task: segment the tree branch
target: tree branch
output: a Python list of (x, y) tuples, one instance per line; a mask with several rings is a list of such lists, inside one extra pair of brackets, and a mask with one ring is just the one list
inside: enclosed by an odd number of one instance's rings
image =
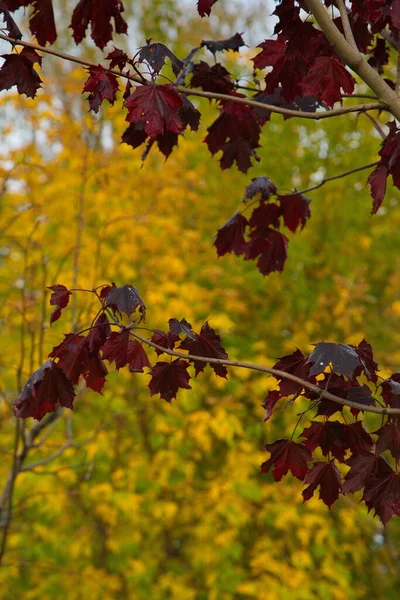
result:
[[(217, 100), (229, 101), (287, 116), (307, 119), (318, 120), (334, 117), (354, 112), (360, 113), (371, 110), (385, 110), (385, 105), (379, 102), (356, 105), (324, 111), (313, 112), (309, 112), (287, 109), (273, 105), (267, 104), (246, 98), (211, 92), (190, 89), (185, 87), (177, 86), (176, 91), (187, 96), (194, 96)], [(38, 51), (56, 56), (62, 59), (80, 64), (86, 67), (97, 66), (96, 64), (80, 59), (76, 57), (27, 42), (19, 40), (15, 40), (1, 33), (0, 38), (13, 44), (28, 47)], [(105, 68), (105, 71), (114, 75), (120, 77), (130, 80), (139, 85), (145, 85), (143, 81), (139, 78), (128, 74), (111, 69)]]
[(171, 356), (175, 356), (184, 359), (189, 359), (207, 363), (224, 365), (225, 366), (238, 367), (261, 372), (266, 373), (280, 379), (288, 379), (315, 393), (320, 397), (357, 410), (378, 414), (391, 415), (400, 415), (400, 409), (383, 407), (370, 406), (344, 399), (321, 389), (318, 386), (289, 373), (272, 368), (252, 363), (199, 356), (177, 352), (163, 347), (154, 343), (138, 334), (131, 327), (131, 334), (140, 341)]
[[(334, 180), (339, 179), (360, 171), (375, 167), (379, 164), (377, 160), (376, 162), (370, 163), (366, 165), (349, 170), (338, 175), (332, 176), (325, 178), (319, 183), (314, 186), (304, 189), (305, 190), (295, 191), (299, 194), (304, 194), (311, 191), (315, 190), (321, 187), (327, 183)], [(280, 196), (291, 195), (294, 193), (292, 192), (289, 194), (280, 194)]]
[(344, 0), (336, 0), (336, 3), (339, 10), (342, 23), (343, 27), (344, 34), (347, 41), (354, 49), (354, 50), (358, 52), (358, 48), (354, 38), (350, 23), (348, 16), (347, 10), (345, 5)]
[(348, 42), (333, 22), (328, 11), (320, 0), (305, 0), (308, 7), (322, 31), (337, 53), (342, 59), (376, 94), (379, 99), (385, 104), (396, 119), (400, 120), (400, 99), (395, 92), (373, 68), (368, 63), (358, 50), (354, 49)]

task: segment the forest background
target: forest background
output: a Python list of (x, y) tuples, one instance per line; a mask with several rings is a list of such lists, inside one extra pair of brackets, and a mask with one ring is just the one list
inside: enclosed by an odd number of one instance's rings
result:
[[(87, 324), (90, 306), (85, 297), (73, 301), (62, 321), (50, 327), (49, 286), (59, 282), (69, 287), (89, 287), (112, 281), (136, 285), (150, 310), (150, 326), (163, 328), (170, 315), (186, 319), (196, 326), (208, 319), (221, 335), (230, 358), (271, 364), (297, 346), (311, 351), (310, 341), (325, 340), (358, 344), (364, 336), (373, 346), (383, 373), (398, 370), (400, 358), (399, 194), (390, 188), (384, 205), (372, 219), (363, 173), (331, 182), (312, 194), (312, 219), (301, 235), (292, 236), (285, 271), (263, 278), (255, 267), (229, 255), (217, 260), (212, 240), (216, 231), (238, 207), (249, 178), (267, 174), (279, 186), (303, 188), (354, 167), (354, 152), (360, 165), (376, 160), (378, 140), (366, 115), (304, 123), (274, 115), (259, 153), (262, 160), (245, 175), (234, 169), (224, 173), (195, 135), (187, 134), (167, 161), (153, 149), (142, 167), (141, 151), (115, 141), (125, 128), (124, 117), (111, 107), (90, 115), (80, 93), (87, 75), (83, 69), (47, 61), (47, 86), (34, 101), (9, 92), (1, 94), (0, 314), (0, 476), (3, 486), (10, 470), (14, 431), (12, 404), (27, 377), (41, 364), (64, 330)], [(270, 475), (259, 475), (259, 465), (265, 458), (264, 443), (292, 432), (297, 414), (281, 410), (271, 422), (264, 423), (263, 400), (274, 380), (237, 369), (228, 382), (210, 373), (170, 405), (145, 391), (148, 381), (123, 373), (111, 379), (102, 398), (81, 388), (74, 415), (67, 410), (39, 440), (15, 485), (12, 520), (0, 580), (3, 598), (210, 600), (252, 599), (273, 600), (321, 598), (329, 600), (398, 598), (399, 588), (400, 525), (393, 519), (386, 529), (352, 498), (343, 497), (329, 510), (314, 498), (303, 506), (300, 482), (289, 475), (277, 486)], [(255, 37), (260, 26), (264, 35), (274, 27), (264, 3), (219, 2), (211, 19), (200, 21), (194, 7), (171, 1), (139, 0), (127, 4), (131, 38), (118, 40), (118, 47), (134, 50), (149, 38), (165, 42), (180, 56), (203, 39), (218, 39), (245, 30)], [(96, 50), (88, 40), (73, 52), (96, 61)], [(67, 27), (55, 45), (63, 52), (73, 48)], [(237, 55), (228, 53), (224, 62), (232, 72), (239, 68)], [(203, 137), (214, 112), (202, 120)]]

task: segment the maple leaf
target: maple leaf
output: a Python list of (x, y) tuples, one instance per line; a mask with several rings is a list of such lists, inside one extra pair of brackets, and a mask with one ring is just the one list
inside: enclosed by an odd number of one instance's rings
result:
[(376, 442), (376, 449), (377, 453), (382, 454), (385, 450), (389, 450), (393, 457), (398, 462), (400, 459), (400, 425), (397, 419), (395, 419), (388, 422), (382, 427), (372, 434), (379, 436)]
[(3, 0), (0, 0), (0, 15), (3, 14), (3, 20), (6, 26), (5, 30), (8, 36), (14, 39), (22, 39), (22, 34), (10, 13), (8, 8)]
[(140, 146), (149, 138), (143, 128), (142, 122), (140, 121), (136, 123), (130, 123), (128, 127), (125, 131), (122, 136), (122, 142), (127, 144), (131, 146), (132, 148), (136, 148)]
[(192, 389), (188, 382), (189, 382), (190, 376), (187, 370), (188, 364), (185, 360), (177, 359), (171, 362), (157, 362), (151, 370), (152, 377), (149, 384), (151, 395), (159, 393), (161, 398), (165, 399), (167, 402), (171, 402), (173, 398), (175, 398), (179, 389)]
[(355, 455), (369, 451), (373, 445), (373, 440), (369, 434), (364, 428), (361, 421), (357, 421), (357, 422), (346, 425), (346, 434), (348, 439), (348, 443), (351, 450)]
[(114, 362), (117, 370), (124, 367), (128, 362), (128, 347), (130, 331), (128, 328), (124, 328), (119, 332), (112, 332), (103, 346), (102, 351), (103, 358), (111, 363)]
[(230, 74), (222, 64), (218, 63), (212, 66), (203, 61), (201, 61), (193, 67), (193, 75), (190, 84), (192, 88), (199, 87), (205, 91), (220, 93), (229, 94), (234, 90), (234, 85), (230, 78)]
[(58, 360), (57, 366), (62, 369), (68, 378), (75, 384), (77, 384), (81, 375), (85, 378), (86, 385), (95, 391), (100, 393), (104, 386), (106, 376), (108, 372), (104, 364), (98, 355), (91, 355), (89, 351), (88, 342), (88, 338), (80, 335), (68, 334), (62, 343), (55, 347), (48, 356)]
[(108, 337), (111, 333), (110, 323), (106, 315), (103, 311), (96, 320), (92, 328), (87, 336), (87, 344), (90, 355), (97, 355), (100, 349), (103, 345)]
[(302, 194), (295, 193), (290, 195), (278, 196), (278, 197), (285, 226), (294, 233), (301, 222), (301, 229), (303, 229), (311, 214), (309, 205), (311, 200)]
[(372, 51), (368, 62), (371, 66), (377, 70), (379, 74), (383, 74), (383, 67), (388, 64), (390, 55), (389, 50), (384, 39), (377, 36), (375, 46)]
[(216, 3), (217, 0), (198, 0), (197, 5), (198, 11), (200, 16), (203, 17), (207, 15), (208, 16), (210, 15), (212, 6)]
[(248, 223), (247, 219), (237, 211), (222, 227), (218, 229), (214, 242), (215, 248), (216, 246), (218, 256), (222, 256), (227, 253), (233, 252), (237, 255), (242, 254), (246, 248), (246, 242), (244, 236), (245, 230)]
[(396, 373), (387, 379), (382, 382), (382, 397), (386, 404), (387, 404), (394, 408), (400, 408), (400, 374)]
[(151, 368), (151, 365), (149, 361), (146, 353), (142, 346), (142, 344), (136, 340), (130, 340), (128, 343), (127, 356), (129, 367), (129, 372), (143, 372), (143, 368), (146, 367)]
[(243, 202), (253, 199), (257, 194), (260, 194), (260, 199), (264, 201), (268, 201), (271, 195), (276, 195), (277, 191), (277, 188), (273, 182), (269, 178), (264, 176), (259, 176), (261, 177), (252, 178), (251, 183), (246, 186)]
[(42, 57), (33, 49), (25, 47), (19, 54), (4, 54), (0, 56), (5, 59), (0, 71), (0, 90), (7, 90), (16, 85), (19, 94), (24, 94), (28, 97), (34, 98), (38, 90), (41, 86), (42, 81), (33, 66), (36, 62), (41, 66)]
[[(175, 342), (179, 341), (179, 336), (174, 333), (170, 332), (166, 332), (159, 330), (155, 330), (151, 338), (152, 342), (166, 349), (173, 350), (175, 346)], [(158, 356), (164, 352), (158, 349), (155, 349)]]
[(275, 406), (277, 402), (281, 399), (282, 396), (280, 392), (281, 391), (275, 390), (269, 392), (262, 405), (262, 407), (266, 409), (266, 415), (263, 421), (265, 422), (269, 420), (272, 415)]
[(176, 318), (172, 318), (168, 321), (169, 323), (170, 333), (172, 337), (179, 336), (181, 332), (187, 337), (193, 340), (197, 339), (196, 338), (191, 325), (186, 319), (181, 319), (179, 322)]
[[(273, 367), (274, 369), (286, 372), (286, 373), (294, 375), (302, 379), (308, 380), (309, 377), (310, 367), (307, 363), (307, 359), (299, 349), (297, 349), (292, 354), (281, 357)], [(302, 388), (301, 384), (281, 377), (279, 385), (280, 393), (283, 396), (287, 396), (298, 393)]]
[(260, 202), (259, 206), (254, 209), (250, 218), (249, 222), (250, 226), (259, 229), (263, 229), (271, 225), (272, 226), (278, 228), (279, 226), (279, 218), (281, 214), (280, 207), (274, 203), (270, 203)]
[(352, 378), (355, 370), (360, 364), (359, 356), (354, 348), (346, 344), (326, 342), (320, 342), (315, 345), (315, 349), (308, 358), (308, 363), (314, 363), (310, 370), (310, 374), (317, 374), (323, 372), (330, 362), (331, 363), (334, 371), (340, 374), (346, 375), (347, 377)]
[(324, 456), (327, 456), (330, 452), (338, 461), (343, 462), (346, 451), (349, 447), (346, 425), (337, 421), (328, 421), (322, 422), (312, 421), (310, 426), (304, 429), (300, 436), (305, 438), (304, 445), (312, 452), (315, 448), (320, 447)]
[(149, 43), (139, 49), (140, 51), (138, 57), (140, 62), (146, 61), (153, 69), (155, 73), (159, 73), (164, 65), (167, 57), (171, 60), (173, 72), (176, 76), (183, 68), (183, 62), (179, 59), (162, 43)]
[(336, 57), (330, 56), (321, 56), (316, 58), (307, 75), (302, 81), (301, 86), (304, 95), (314, 96), (323, 101), (331, 108), (336, 101), (341, 101), (341, 89), (348, 94), (353, 94), (354, 88), (355, 80), (345, 67)]
[(181, 132), (184, 127), (178, 112), (183, 103), (181, 98), (174, 88), (172, 84), (164, 84), (160, 85), (150, 84), (149, 85), (138, 87), (129, 97), (125, 102), (125, 105), (128, 110), (127, 121), (135, 123), (141, 121), (144, 130), (148, 136), (155, 138), (166, 130), (177, 134)]
[[(338, 375), (335, 373), (325, 373), (322, 380), (316, 382), (316, 384), (320, 389), (345, 399), (347, 396), (347, 390), (350, 386), (350, 384), (342, 375)], [(317, 415), (330, 417), (337, 412), (342, 412), (343, 406), (334, 401), (323, 398), (307, 390), (307, 397), (312, 400), (316, 400), (320, 399), (318, 404)]]
[(302, 481), (309, 469), (307, 463), (312, 460), (311, 452), (302, 444), (283, 439), (280, 439), (271, 444), (267, 444), (265, 448), (272, 456), (261, 465), (261, 473), (267, 473), (272, 465), (274, 465), (273, 474), (275, 481), (280, 481), (285, 474), (290, 470), (293, 475)]
[(57, 38), (57, 33), (55, 24), (54, 13), (52, 4), (52, 0), (35, 0), (33, 3), (34, 10), (29, 21), (29, 26), (33, 35), (35, 35), (40, 45), (44, 46), (48, 43), (53, 44)]
[(264, 276), (274, 271), (283, 271), (284, 266), (287, 256), (287, 251), (288, 239), (280, 232), (270, 228), (266, 228), (261, 230), (255, 230), (250, 234), (251, 240), (248, 244), (246, 251), (246, 260), (253, 259), (259, 257), (257, 264), (260, 271)]
[(319, 485), (320, 486), (319, 497), (328, 507), (328, 508), (338, 499), (341, 488), (341, 478), (340, 473), (333, 460), (328, 462), (316, 462), (312, 468), (307, 474), (305, 478), (305, 484), (309, 486), (302, 492), (303, 497), (305, 501), (309, 500), (313, 495)]
[(279, 40), (266, 40), (257, 46), (257, 48), (261, 48), (263, 50), (261, 52), (251, 59), (254, 63), (254, 67), (261, 70), (268, 66), (274, 66), (278, 63), (282, 61), (284, 57), (286, 49), (286, 41), (277, 39)]
[(391, 469), (390, 472), (376, 474), (375, 477), (367, 481), (362, 499), (366, 504), (369, 510), (375, 508), (375, 514), (378, 515), (385, 526), (393, 515), (400, 516), (400, 473), (394, 472)]
[(50, 323), (52, 324), (60, 318), (62, 309), (68, 305), (71, 293), (63, 284), (57, 284), (47, 288), (53, 291), (50, 298), (50, 304), (56, 307), (53, 312), (50, 318)]
[(73, 32), (73, 38), (78, 45), (85, 36), (88, 25), (91, 24), (91, 37), (96, 45), (101, 49), (112, 39), (113, 27), (110, 20), (113, 19), (116, 33), (121, 34), (127, 32), (127, 24), (121, 15), (124, 11), (124, 7), (121, 0), (91, 0), (80, 0), (73, 11), (70, 27)]
[[(364, 338), (358, 345), (355, 349), (360, 359), (361, 365), (359, 370), (364, 372), (367, 378), (371, 381), (375, 383), (378, 381), (378, 377), (377, 372), (379, 369), (378, 365), (374, 359), (373, 355), (373, 351), (371, 346)], [(356, 373), (357, 376), (357, 370)]]
[[(129, 60), (129, 59), (126, 53), (120, 49), (117, 49), (114, 45), (114, 50), (107, 55), (106, 59), (110, 61), (110, 69), (114, 69), (117, 66), (121, 72), (125, 68), (126, 64)], [(130, 83), (129, 81), (128, 79), (128, 83)]]
[(117, 77), (113, 74), (106, 71), (100, 64), (96, 66), (90, 66), (88, 69), (90, 76), (86, 81), (82, 92), (89, 92), (88, 101), (89, 101), (90, 109), (97, 113), (103, 100), (107, 100), (112, 106), (116, 99), (116, 95), (119, 88)]
[(230, 50), (238, 52), (239, 48), (246, 45), (243, 39), (241, 34), (237, 33), (230, 38), (223, 40), (216, 41), (206, 40), (202, 40), (201, 47), (207, 47), (207, 49), (215, 55), (217, 52), (221, 51)]
[(353, 493), (360, 490), (366, 485), (368, 481), (371, 481), (376, 473), (388, 473), (393, 471), (384, 458), (378, 455), (367, 452), (361, 452), (351, 457), (344, 463), (350, 467), (350, 471), (346, 474), (342, 489), (344, 494)]
[[(348, 387), (347, 392), (346, 398), (352, 402), (356, 402), (360, 404), (364, 404), (366, 406), (375, 406), (375, 399), (372, 397), (371, 392), (368, 386), (364, 384), (363, 386)], [(359, 414), (360, 410), (355, 408), (350, 408), (351, 412), (355, 417)]]
[[(228, 359), (228, 356), (221, 344), (221, 338), (209, 325), (207, 321), (202, 327), (199, 334), (195, 334), (195, 339), (186, 339), (181, 342), (180, 348), (187, 350), (190, 354), (198, 356), (219, 359)], [(225, 378), (227, 377), (227, 370), (224, 365), (216, 363), (208, 363), (214, 371), (216, 375)], [(195, 367), (195, 373), (196, 377), (200, 372), (203, 372), (207, 363), (191, 359)]]
[[(257, 101), (263, 103), (293, 110), (299, 110), (305, 112), (316, 112), (318, 108), (328, 109), (327, 105), (319, 100), (311, 96), (295, 96), (293, 100), (289, 102), (285, 101), (282, 95), (282, 88), (276, 87), (272, 94), (269, 94), (262, 92), (255, 94), (252, 99)], [(256, 108), (256, 113), (259, 119), (262, 124), (270, 120), (271, 115), (271, 111), (267, 109)], [(283, 114), (284, 121), (285, 120), (292, 118), (289, 114)]]
[(36, 371), (31, 375), (14, 405), (13, 412), (16, 417), (25, 418), (32, 417), (40, 421), (47, 412), (54, 412), (58, 403), (63, 407), (73, 409), (73, 402), (75, 395), (73, 384), (63, 371), (53, 361), (48, 360)]
[(192, 131), (197, 131), (199, 127), (201, 117), (201, 113), (195, 107), (192, 103), (186, 96), (182, 95), (181, 97), (183, 102), (181, 107), (179, 108), (178, 113), (179, 117), (180, 117), (185, 128), (189, 125)]
[(398, 128), (395, 121), (388, 123), (389, 129), (389, 135), (383, 140), (379, 154), (381, 158), (375, 170), (372, 172), (367, 181), (371, 188), (371, 193), (374, 200), (372, 210), (372, 214), (376, 214), (382, 203), (385, 195), (386, 187), (386, 181), (389, 174), (391, 174), (394, 186), (400, 189), (400, 128)]
[(113, 287), (108, 293), (106, 297), (106, 306), (111, 308), (115, 311), (126, 314), (128, 317), (138, 308), (141, 315), (139, 321), (144, 320), (145, 319), (146, 309), (145, 305), (137, 289), (131, 285), (125, 285), (118, 287)]

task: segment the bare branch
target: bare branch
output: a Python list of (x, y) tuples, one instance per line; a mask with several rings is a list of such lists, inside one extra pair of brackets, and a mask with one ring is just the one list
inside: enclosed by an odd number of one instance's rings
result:
[(400, 409), (382, 407), (370, 406), (344, 399), (321, 389), (318, 386), (289, 373), (272, 368), (252, 363), (213, 358), (182, 353), (168, 349), (156, 344), (136, 333), (136, 331), (131, 329), (131, 334), (142, 342), (169, 355), (185, 359), (189, 359), (208, 363), (234, 367), (238, 367), (261, 372), (266, 373), (280, 379), (288, 379), (317, 394), (320, 398), (324, 398), (345, 406), (358, 410), (377, 414), (392, 415), (400, 415)]
[(358, 52), (358, 48), (354, 38), (350, 23), (348, 16), (347, 10), (345, 5), (344, 0), (336, 0), (336, 3), (339, 10), (344, 32), (345, 37), (348, 43)]
[[(377, 162), (370, 163), (366, 165), (349, 170), (338, 175), (332, 176), (325, 178), (319, 183), (314, 186), (304, 189), (305, 190), (295, 191), (299, 194), (304, 194), (311, 191), (315, 190), (321, 187), (327, 183), (334, 180), (343, 178), (354, 173), (371, 168), (376, 167), (379, 161), (375, 161)], [(279, 196), (292, 195), (293, 191), (289, 194), (284, 194)]]

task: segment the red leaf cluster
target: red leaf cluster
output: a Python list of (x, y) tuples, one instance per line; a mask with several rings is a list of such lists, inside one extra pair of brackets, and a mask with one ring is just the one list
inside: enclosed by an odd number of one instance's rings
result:
[(83, 90), (83, 92), (89, 92), (88, 98), (90, 109), (97, 113), (103, 100), (107, 100), (112, 106), (116, 99), (116, 95), (119, 88), (117, 77), (104, 69), (100, 64), (95, 67), (90, 67), (88, 68), (90, 76), (85, 83)]
[[(227, 223), (218, 230), (214, 243), (219, 257), (229, 252), (233, 252), (237, 255), (243, 255), (245, 260), (257, 260), (257, 266), (262, 274), (266, 275), (274, 271), (282, 271), (287, 257), (288, 238), (278, 230), (282, 222), (290, 231), (295, 232), (299, 226), (303, 229), (311, 214), (309, 206), (310, 200), (301, 193), (295, 193), (288, 195), (278, 195), (276, 186), (266, 177), (257, 177), (247, 186), (244, 198), (244, 202), (259, 194), (260, 199), (259, 204), (253, 211), (248, 221), (240, 212), (235, 213)], [(278, 203), (267, 202), (275, 194)]]
[(6, 54), (0, 56), (5, 59), (3, 64), (0, 69), (0, 90), (7, 90), (16, 85), (19, 94), (23, 94), (30, 98), (34, 98), (38, 90), (41, 86), (42, 81), (34, 68), (35, 63), (41, 65), (42, 58), (33, 48), (24, 47), (20, 53)]
[[(124, 7), (121, 0), (80, 0), (73, 11), (70, 27), (73, 33), (73, 38), (78, 45), (85, 36), (88, 25), (91, 24), (91, 37), (94, 42), (99, 48), (103, 48), (112, 38), (113, 30), (119, 34), (123, 34), (127, 33), (127, 24), (122, 15), (124, 11)], [(114, 22), (114, 29), (111, 22), (112, 18)]]
[(367, 180), (370, 186), (373, 203), (372, 214), (376, 213), (382, 204), (385, 195), (387, 178), (390, 174), (392, 176), (393, 184), (400, 190), (400, 130), (394, 121), (389, 123), (389, 134), (382, 143), (379, 154), (381, 158), (378, 164)]

